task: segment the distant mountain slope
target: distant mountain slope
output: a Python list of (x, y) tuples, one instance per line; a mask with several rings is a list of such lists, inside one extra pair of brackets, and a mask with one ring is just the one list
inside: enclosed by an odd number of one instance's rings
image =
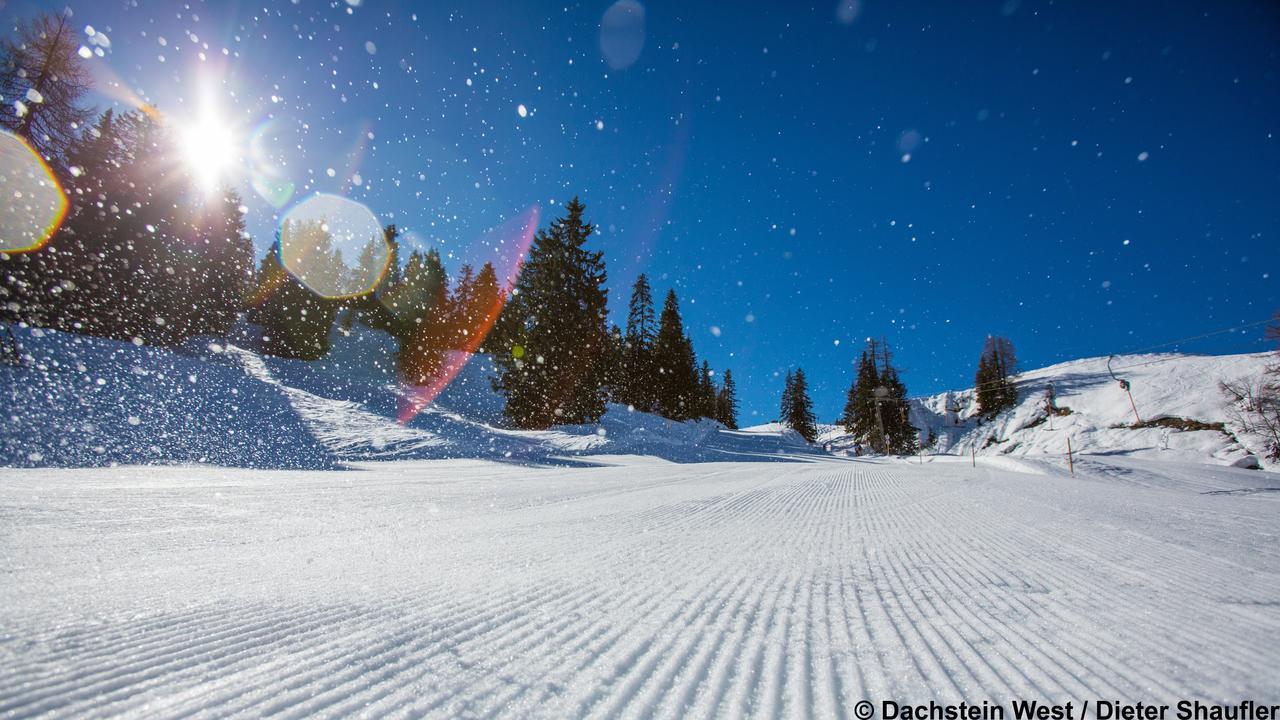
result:
[[(1080, 359), (1022, 373), (1015, 378), (1020, 403), (989, 421), (979, 421), (973, 389), (912, 399), (911, 419), (926, 441), (925, 452), (967, 455), (1058, 456), (1065, 462), (1068, 437), (1074, 453), (1119, 455), (1223, 464), (1251, 464), (1264, 446), (1260, 438), (1248, 436), (1231, 423), (1218, 382), (1259, 375), (1276, 356), (1272, 353), (1217, 356), (1159, 354), (1115, 356), (1110, 362), (1116, 376), (1129, 381), (1134, 403), (1107, 368), (1107, 358)], [(818, 441), (847, 452), (853, 443), (840, 427), (824, 425)], [(1059, 415), (1047, 412), (1047, 390), (1052, 383)]]

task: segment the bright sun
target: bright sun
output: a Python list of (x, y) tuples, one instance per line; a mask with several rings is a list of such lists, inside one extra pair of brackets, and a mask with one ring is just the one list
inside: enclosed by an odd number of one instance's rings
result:
[(216, 111), (204, 109), (195, 120), (179, 129), (177, 140), (181, 155), (198, 188), (208, 194), (214, 193), (229, 176), (238, 161), (239, 147), (232, 124), (219, 115)]

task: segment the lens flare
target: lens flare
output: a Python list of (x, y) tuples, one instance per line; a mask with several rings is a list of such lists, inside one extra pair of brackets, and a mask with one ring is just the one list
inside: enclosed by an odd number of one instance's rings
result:
[(251, 185), (257, 194), (277, 209), (284, 208), (293, 197), (296, 187), (288, 171), (287, 154), (291, 148), (300, 147), (302, 142), (301, 133), (296, 121), (274, 118), (259, 125), (250, 136), (249, 143), (250, 176)]
[(390, 258), (390, 251), (381, 226), (371, 211), (358, 202), (336, 195), (317, 193), (290, 210), (282, 221), (279, 247), (281, 263), (290, 274), (320, 296), (332, 299), (351, 298), (369, 293), (377, 287), (386, 272)]
[(628, 68), (638, 60), (645, 43), (645, 7), (636, 0), (617, 0), (606, 11), (601, 18), (599, 40), (601, 52), (610, 68), (620, 70)]
[[(477, 246), (491, 248), (492, 254), (491, 261), (501, 290), (493, 301), (470, 318), (461, 336), (465, 338), (460, 351), (445, 353), (440, 366), (429, 383), (422, 385), (405, 385), (402, 389), (397, 419), (403, 424), (410, 422), (447, 387), (481, 346), (500, 314), (508, 296), (506, 291), (514, 284), (534, 236), (540, 218), (540, 207), (534, 205), (481, 238)], [(511, 352), (510, 348), (487, 348), (493, 352)], [(483, 260), (483, 254), (476, 258)]]
[(18, 253), (36, 250), (45, 244), (62, 223), (68, 207), (67, 198), (52, 171), (37, 153), (18, 137), (5, 132), (0, 132), (0, 205), (0, 252)]

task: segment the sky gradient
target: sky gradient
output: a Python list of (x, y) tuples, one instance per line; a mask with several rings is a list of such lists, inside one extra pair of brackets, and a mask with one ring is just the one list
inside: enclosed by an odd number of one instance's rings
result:
[[(410, 232), (409, 242), (441, 248), (450, 270), (488, 254), (476, 244), (493, 228), (538, 205), (544, 221), (575, 194), (585, 202), (609, 268), (613, 322), (623, 322), (630, 284), (647, 272), (659, 297), (675, 286), (698, 355), (735, 372), (744, 425), (773, 419), (784, 370), (801, 365), (809, 375), (819, 419), (836, 419), (865, 337), (887, 338), (913, 395), (969, 386), (985, 335), (1010, 336), (1026, 369), (1077, 357), (1129, 351), (1267, 318), (1280, 304), (1280, 6), (1266, 2), (1071, 3), (1007, 2), (635, 3), (645, 19), (601, 38), (601, 20), (612, 3), (513, 3), (472, 0), (453, 8), (393, 2), (175, 3), (138, 0), (136, 4), (71, 2), (77, 25), (108, 36), (106, 44), (85, 34), (104, 95), (93, 101), (126, 109), (143, 97), (180, 122), (215, 104), (242, 136), (284, 164), (295, 189), (287, 201), (253, 190), (251, 157), (236, 176), (258, 248), (268, 245), (281, 211), (315, 191), (343, 193)], [(1204, 353), (1259, 351), (1271, 347), (1259, 326), (1182, 345)], [(63, 3), (0, 0), (4, 23)]]

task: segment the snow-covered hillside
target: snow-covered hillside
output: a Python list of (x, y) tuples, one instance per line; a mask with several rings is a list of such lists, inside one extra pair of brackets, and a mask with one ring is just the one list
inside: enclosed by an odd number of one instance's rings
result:
[[(0, 379), (8, 390), (9, 418), (0, 434), (0, 465), (40, 467), (152, 463), (194, 463), (261, 468), (322, 468), (356, 460), (391, 459), (488, 458), (529, 462), (564, 462), (583, 455), (648, 455), (679, 461), (776, 458), (779, 454), (850, 453), (854, 444), (839, 426), (823, 426), (817, 445), (809, 449), (793, 431), (773, 423), (732, 432), (711, 421), (679, 423), (614, 405), (598, 424), (522, 432), (504, 427), (501, 396), (491, 389), (494, 368), (488, 356), (474, 355), (438, 398), (404, 425), (396, 421), (408, 401), (393, 375), (394, 342), (384, 334), (365, 330), (335, 331), (331, 355), (316, 363), (273, 358), (245, 349), (254, 343), (248, 334), (233, 342), (194, 341), (171, 350), (45, 330), (14, 328), (24, 362), (0, 364)], [(927, 440), (925, 454), (1042, 456), (1065, 459), (1068, 438), (1077, 454), (1116, 454), (1219, 464), (1253, 463), (1263, 444), (1232, 425), (1218, 382), (1261, 374), (1273, 355), (1204, 356), (1166, 354), (1118, 356), (1111, 363), (1117, 375), (1129, 381), (1141, 423), (1136, 420), (1128, 395), (1110, 375), (1105, 358), (1082, 359), (1024, 373), (1016, 378), (1020, 403), (990, 421), (979, 422), (972, 390), (912, 400), (912, 420)], [(1056, 412), (1048, 411), (1045, 394), (1051, 383), (1056, 394)]]
[(736, 459), (777, 459), (778, 455), (818, 454), (794, 436), (735, 432), (709, 421), (680, 423), (613, 405), (597, 425), (557, 427), (546, 431), (519, 431), (502, 426), (502, 397), (491, 389), (492, 362), (484, 355), (473, 356), (442, 394), (404, 425), (396, 421), (408, 400), (393, 376), (394, 343), (385, 333), (335, 330), (331, 355), (316, 363), (268, 357), (244, 348), (254, 343), (247, 331), (236, 342), (195, 341), (171, 350), (47, 330), (14, 328), (23, 361), (0, 364), (0, 380), (7, 389), (9, 420), (0, 431), (0, 465), (30, 467), (103, 466), (117, 464), (199, 464), (267, 468), (324, 468), (355, 460), (392, 459), (487, 458), (534, 463), (566, 463), (579, 456), (648, 455), (681, 462)]
[[(1218, 356), (1168, 354), (1115, 356), (1110, 362), (1117, 378), (1128, 380), (1134, 402), (1108, 370), (1108, 358), (1080, 359), (1022, 373), (1015, 378), (1020, 403), (989, 421), (979, 419), (973, 389), (912, 399), (911, 421), (921, 432), (926, 454), (1039, 456), (1066, 461), (1068, 439), (1076, 454), (1118, 455), (1219, 464), (1266, 465), (1263, 438), (1249, 436), (1233, 423), (1218, 382), (1258, 376), (1276, 359), (1273, 353)], [(837, 452), (850, 452), (854, 443), (838, 425), (823, 425), (818, 441)], [(1051, 412), (1046, 401), (1052, 384), (1056, 410)]]

